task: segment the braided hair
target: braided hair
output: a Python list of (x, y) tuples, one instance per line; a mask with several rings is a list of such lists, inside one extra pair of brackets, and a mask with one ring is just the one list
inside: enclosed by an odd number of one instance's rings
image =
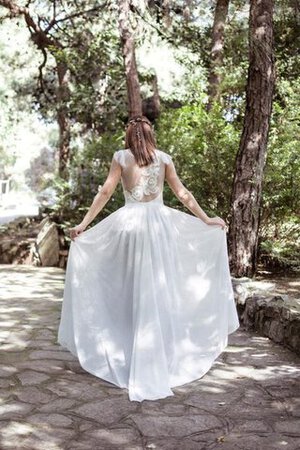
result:
[(149, 164), (154, 161), (154, 157), (156, 145), (154, 134), (151, 122), (147, 117), (143, 116), (133, 116), (128, 122), (126, 126), (126, 137), (125, 142), (126, 148), (129, 148), (132, 152), (138, 165), (140, 166), (145, 166)]

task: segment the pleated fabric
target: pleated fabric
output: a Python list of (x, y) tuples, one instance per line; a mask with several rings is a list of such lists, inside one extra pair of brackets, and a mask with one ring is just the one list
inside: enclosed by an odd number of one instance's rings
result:
[(228, 344), (228, 336), (240, 326), (233, 295), (228, 263), (226, 233), (221, 227), (207, 225), (196, 217), (164, 205), (161, 194), (150, 202), (129, 202), (91, 228), (82, 233), (71, 243), (66, 273), (64, 295), (57, 341), (77, 357), (82, 367), (88, 372), (121, 388), (127, 389), (130, 401), (156, 400), (174, 395), (172, 388), (200, 378), (209, 370), (215, 360)]

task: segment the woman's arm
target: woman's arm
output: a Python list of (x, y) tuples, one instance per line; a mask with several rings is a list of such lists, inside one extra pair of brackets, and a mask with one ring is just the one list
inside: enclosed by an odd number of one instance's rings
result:
[(166, 173), (165, 177), (170, 187), (176, 196), (181, 202), (185, 206), (197, 217), (207, 224), (210, 225), (219, 225), (223, 228), (227, 227), (225, 223), (220, 217), (209, 218), (205, 212), (202, 209), (191, 192), (185, 187), (179, 178), (176, 171), (173, 161), (171, 160), (169, 164), (166, 165)]
[(111, 197), (120, 179), (121, 175), (121, 167), (119, 163), (113, 158), (111, 164), (109, 173), (105, 182), (98, 193), (95, 197), (89, 209), (80, 224), (70, 230), (70, 236), (72, 240), (86, 229), (86, 228), (94, 219), (100, 212), (109, 200)]

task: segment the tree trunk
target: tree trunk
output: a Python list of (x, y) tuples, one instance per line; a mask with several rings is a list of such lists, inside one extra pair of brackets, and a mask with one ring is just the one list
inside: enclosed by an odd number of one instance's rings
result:
[(153, 76), (152, 80), (153, 94), (151, 97), (146, 98), (142, 100), (142, 109), (143, 113), (147, 118), (153, 122), (159, 117), (160, 113), (160, 99), (159, 95), (158, 82), (156, 72)]
[(142, 115), (142, 103), (135, 55), (135, 44), (133, 35), (130, 29), (129, 17), (130, 7), (130, 0), (119, 0), (118, 4), (119, 6), (119, 27), (125, 71), (128, 100), (128, 111), (129, 117), (136, 115)]
[(231, 202), (232, 206), (232, 215), (229, 234), (231, 270), (235, 276), (252, 276), (256, 269), (258, 233), (263, 174), (265, 163), (273, 94), (275, 79), (274, 53), (273, 46), (273, 14), (274, 0), (250, 0), (249, 46), (249, 64), (246, 94), (246, 106), (243, 129), (239, 150), (237, 155)]
[(221, 80), (220, 69), (223, 64), (224, 36), (225, 28), (225, 24), (228, 12), (229, 0), (217, 0), (215, 11), (212, 33), (211, 65), (209, 77), (209, 84), (208, 88), (209, 100), (207, 107), (209, 111), (210, 110), (214, 101), (218, 100), (220, 95), (220, 88)]
[[(57, 101), (57, 118), (59, 130), (59, 173), (62, 178), (66, 179), (68, 175), (67, 172), (67, 164), (69, 159), (70, 147), (70, 124), (68, 114), (67, 102), (69, 98), (68, 77), (69, 73), (66, 64), (60, 61), (56, 61), (56, 65), (58, 81), (58, 86), (56, 99)], [(40, 22), (36, 23), (31, 16), (28, 8), (19, 6), (11, 0), (0, 0), (0, 5), (8, 9), (13, 17), (16, 16), (23, 16), (26, 24), (31, 34), (31, 39), (38, 49), (44, 53), (44, 61), (39, 68), (40, 74), (40, 79), (42, 79), (42, 68), (45, 64), (47, 59), (46, 50), (51, 51), (52, 48), (57, 49), (61, 49), (62, 47), (60, 43), (55, 39), (48, 35), (46, 31), (40, 28)]]
[(70, 153), (70, 123), (69, 119), (68, 114), (67, 102), (69, 98), (69, 89), (68, 85), (69, 77), (69, 72), (67, 67), (65, 63), (57, 60), (57, 74), (58, 78), (57, 101), (57, 119), (59, 127), (59, 174), (62, 178), (67, 179), (68, 177), (68, 169), (67, 167), (69, 159)]

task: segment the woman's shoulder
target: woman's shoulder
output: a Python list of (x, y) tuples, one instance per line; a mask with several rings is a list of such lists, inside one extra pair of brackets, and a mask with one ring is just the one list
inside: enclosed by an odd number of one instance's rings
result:
[(127, 149), (123, 148), (123, 149), (116, 150), (114, 154), (121, 154), (129, 151), (131, 150)]
[[(114, 157), (121, 166), (125, 166), (126, 160), (126, 158), (134, 157), (130, 149), (128, 148), (124, 148), (122, 149), (116, 150), (114, 154)], [(163, 163), (168, 164), (172, 161), (172, 159), (171, 155), (160, 149), (155, 149), (158, 154), (159, 154), (160, 158), (163, 162)]]
[(169, 164), (172, 160), (172, 159), (171, 155), (162, 150), (158, 149), (156, 149), (159, 153), (163, 162), (166, 164)]
[(121, 166), (124, 166), (125, 164), (125, 160), (127, 152), (128, 154), (128, 149), (119, 149), (114, 152), (113, 157)]

